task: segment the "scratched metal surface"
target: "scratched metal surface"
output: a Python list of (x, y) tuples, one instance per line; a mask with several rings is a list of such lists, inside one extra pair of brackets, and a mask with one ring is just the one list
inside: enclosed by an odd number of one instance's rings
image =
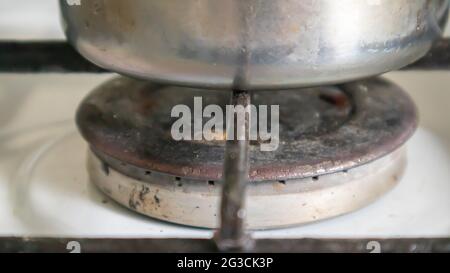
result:
[[(280, 123), (279, 148), (272, 152), (265, 152), (260, 150), (261, 143), (252, 143), (250, 154), (250, 180), (255, 181), (295, 179), (342, 171), (373, 161), (395, 150), (405, 143), (417, 126), (415, 105), (398, 87), (380, 79), (373, 79), (352, 83), (338, 88), (328, 87), (300, 90), (258, 92), (253, 95), (253, 104), (280, 105)], [(100, 87), (84, 100), (78, 111), (77, 122), (82, 134), (95, 150), (121, 161), (125, 164), (132, 165), (148, 170), (188, 178), (199, 179), (204, 181), (221, 179), (225, 141), (206, 142), (202, 141), (174, 141), (170, 134), (171, 126), (176, 119), (172, 118), (170, 112), (173, 107), (180, 104), (194, 108), (194, 96), (203, 97), (203, 105), (218, 104), (224, 109), (229, 99), (229, 92), (205, 92), (201, 90), (164, 86), (123, 78), (118, 78)], [(142, 172), (141, 179), (145, 179), (145, 172)], [(120, 163), (113, 166), (120, 167)]]

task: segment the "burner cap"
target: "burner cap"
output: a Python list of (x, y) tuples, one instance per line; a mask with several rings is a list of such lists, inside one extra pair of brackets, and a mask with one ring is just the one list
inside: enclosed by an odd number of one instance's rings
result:
[[(343, 171), (365, 164), (389, 154), (405, 143), (415, 130), (417, 123), (417, 118), (415, 106), (408, 96), (396, 86), (384, 80), (376, 78), (335, 87), (320, 87), (307, 89), (263, 92), (255, 92), (251, 102), (256, 105), (280, 105), (280, 142), (278, 150), (271, 152), (260, 151), (260, 143), (252, 142), (250, 176), (251, 181), (284, 180), (305, 178)], [(171, 118), (171, 110), (174, 105), (184, 104), (193, 108), (194, 97), (202, 97), (204, 105), (214, 104), (224, 106), (229, 103), (230, 92), (224, 91), (209, 91), (179, 87), (159, 85), (153, 83), (121, 77), (113, 80), (96, 89), (80, 106), (77, 117), (77, 121), (81, 132), (97, 156), (121, 172), (145, 181), (146, 173), (156, 172), (179, 177), (207, 181), (217, 181), (221, 180), (225, 141), (176, 141), (172, 139), (170, 132), (172, 124), (177, 119)]]

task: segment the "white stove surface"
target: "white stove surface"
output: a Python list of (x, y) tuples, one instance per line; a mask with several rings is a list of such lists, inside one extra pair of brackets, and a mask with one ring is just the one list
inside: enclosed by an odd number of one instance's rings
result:
[[(81, 100), (90, 90), (111, 76), (77, 75), (0, 75), (0, 236), (90, 237), (209, 238), (213, 233), (208, 230), (185, 227), (169, 224), (141, 216), (118, 205), (99, 192), (88, 180), (85, 165), (87, 146), (77, 131), (73, 120), (75, 111)], [(260, 238), (383, 238), (410, 237), (450, 237), (450, 78), (448, 73), (435, 73), (395, 72), (387, 76), (407, 90), (417, 102), (421, 115), (421, 127), (409, 143), (409, 163), (406, 174), (399, 185), (379, 201), (361, 210), (348, 215), (316, 223), (294, 228), (256, 232), (254, 236)], [(288, 207), (284, 213), (289, 213)]]

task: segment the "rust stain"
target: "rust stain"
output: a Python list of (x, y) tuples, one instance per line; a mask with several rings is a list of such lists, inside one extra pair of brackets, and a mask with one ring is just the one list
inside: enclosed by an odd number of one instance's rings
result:
[(137, 201), (135, 197), (136, 197), (136, 194), (137, 190), (135, 186), (131, 192), (129, 199), (129, 203), (128, 204), (131, 209), (136, 210), (141, 205), (139, 201)]

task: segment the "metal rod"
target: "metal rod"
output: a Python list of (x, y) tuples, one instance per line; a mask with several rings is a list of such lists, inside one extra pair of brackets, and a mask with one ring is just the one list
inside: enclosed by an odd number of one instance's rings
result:
[[(224, 163), (224, 170), (223, 174), (224, 180), (222, 192), (221, 210), (220, 214), (221, 224), (216, 236), (216, 242), (219, 250), (226, 251), (245, 251), (250, 249), (252, 245), (250, 236), (245, 233), (245, 204), (246, 186), (249, 176), (249, 151), (250, 111), (247, 111), (250, 104), (250, 94), (246, 91), (233, 91), (231, 103), (235, 108), (232, 118), (227, 121), (227, 138)], [(233, 127), (231, 131), (229, 126)]]
[[(26, 42), (22, 42), (0, 41), (0, 72), (5, 73), (110, 73), (110, 71), (105, 70), (86, 60), (65, 41), (56, 42), (52, 41)], [(413, 64), (402, 69), (403, 71), (420, 70), (450, 70), (450, 39), (444, 38), (435, 43), (429, 53), (420, 60)]]

